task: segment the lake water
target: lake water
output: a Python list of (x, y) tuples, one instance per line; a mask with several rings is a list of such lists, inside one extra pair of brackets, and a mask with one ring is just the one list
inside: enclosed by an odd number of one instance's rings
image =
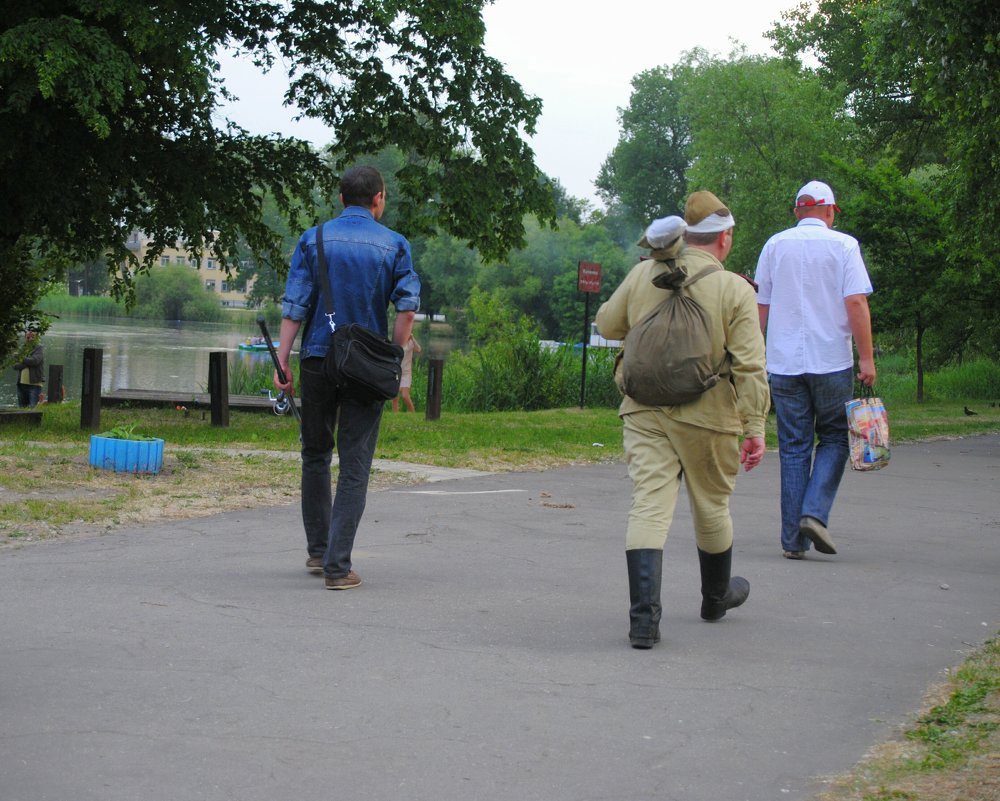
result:
[[(210, 352), (226, 351), (230, 367), (237, 361), (270, 363), (268, 352), (250, 352), (238, 350), (239, 342), (261, 333), (255, 324), (195, 323), (166, 323), (128, 320), (99, 322), (62, 318), (54, 321), (42, 339), (45, 363), (45, 386), (42, 392), (47, 392), (49, 365), (63, 364), (63, 381), (67, 400), (80, 400), (82, 393), (82, 369), (84, 348), (103, 349), (102, 393), (120, 389), (144, 389), (195, 393), (207, 391)], [(16, 375), (14, 369), (7, 369), (0, 384), (0, 405), (11, 406), (16, 404)], [(442, 358), (451, 347), (449, 342), (435, 340), (428, 348), (426, 342), (424, 354)]]

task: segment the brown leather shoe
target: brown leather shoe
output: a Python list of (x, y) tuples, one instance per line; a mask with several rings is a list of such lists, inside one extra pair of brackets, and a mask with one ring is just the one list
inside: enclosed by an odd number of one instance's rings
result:
[(803, 560), (805, 557), (805, 552), (801, 550), (793, 551), (789, 551), (785, 550), (787, 551), (783, 551), (783, 557), (787, 559), (794, 560)]
[(323, 557), (309, 557), (306, 562), (306, 566), (309, 573), (317, 575), (323, 575)]
[(351, 589), (359, 586), (363, 583), (359, 575), (354, 572), (350, 571), (347, 576), (335, 578), (325, 576), (325, 582), (326, 588), (330, 590), (342, 590)]
[(832, 555), (838, 553), (826, 527), (817, 519), (807, 516), (803, 516), (800, 521), (800, 534), (811, 540), (816, 550), (822, 553)]

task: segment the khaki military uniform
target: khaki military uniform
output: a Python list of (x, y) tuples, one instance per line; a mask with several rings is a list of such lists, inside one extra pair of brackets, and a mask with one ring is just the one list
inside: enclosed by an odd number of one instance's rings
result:
[[(764, 357), (764, 342), (759, 325), (756, 296), (748, 281), (721, 268), (683, 290), (703, 307), (712, 321), (713, 363), (726, 362), (722, 372), (728, 376), (691, 403), (675, 406), (648, 406), (625, 396), (618, 411), (624, 422), (624, 451), (634, 489), (626, 538), (626, 549), (663, 548), (672, 520), (682, 475), (688, 492), (699, 549), (714, 555), (732, 546), (732, 525), (728, 500), (734, 488), (742, 437), (763, 437), (769, 399)], [(606, 303), (597, 311), (596, 323), (602, 337), (622, 340), (629, 330), (665, 299), (668, 291), (653, 287), (651, 278), (671, 268), (663, 261), (649, 259), (636, 265)], [(707, 252), (689, 247), (677, 260), (677, 265), (691, 276), (712, 264), (723, 266)]]

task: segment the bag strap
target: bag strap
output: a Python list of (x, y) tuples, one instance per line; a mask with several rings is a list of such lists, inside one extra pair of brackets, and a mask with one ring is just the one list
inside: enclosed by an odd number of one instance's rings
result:
[(655, 287), (672, 292), (676, 292), (685, 287), (696, 282), (706, 275), (721, 269), (719, 266), (710, 264), (702, 270), (693, 276), (686, 276), (681, 270), (669, 270), (659, 273), (651, 278), (651, 282)]
[(324, 228), (322, 222), (316, 230), (317, 264), (321, 282), (321, 292), (325, 308), (325, 313), (331, 333), (336, 331), (336, 325), (334, 321), (335, 313), (331, 288), (329, 278), (322, 233)]
[(707, 275), (721, 269), (718, 265), (711, 264), (691, 277), (684, 281), (681, 285), (683, 287), (688, 287)]
[[(709, 265), (682, 283), (680, 288), (688, 287), (692, 284), (700, 280), (707, 275), (724, 269), (714, 264)], [(727, 348), (722, 359), (716, 368), (716, 372), (720, 375), (731, 375), (731, 373), (723, 373), (722, 371), (730, 354)]]
[(855, 394), (855, 398), (870, 399), (875, 397), (874, 390), (871, 386), (859, 381), (855, 381), (858, 388)]

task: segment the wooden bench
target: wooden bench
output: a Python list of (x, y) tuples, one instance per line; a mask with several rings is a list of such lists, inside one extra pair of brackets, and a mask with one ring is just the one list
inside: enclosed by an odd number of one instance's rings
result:
[[(210, 408), (211, 400), (209, 393), (172, 392), (153, 390), (127, 389), (117, 389), (101, 394), (101, 407), (110, 407), (128, 405), (135, 407), (168, 407), (185, 406), (189, 410)], [(273, 411), (273, 405), (266, 395), (253, 396), (239, 395), (229, 395), (228, 400), (230, 410), (251, 411)], [(300, 400), (296, 398), (297, 405), (301, 406)]]
[(37, 426), (41, 424), (42, 418), (42, 412), (32, 409), (2, 409), (0, 412), (0, 424), (16, 423), (19, 422)]

